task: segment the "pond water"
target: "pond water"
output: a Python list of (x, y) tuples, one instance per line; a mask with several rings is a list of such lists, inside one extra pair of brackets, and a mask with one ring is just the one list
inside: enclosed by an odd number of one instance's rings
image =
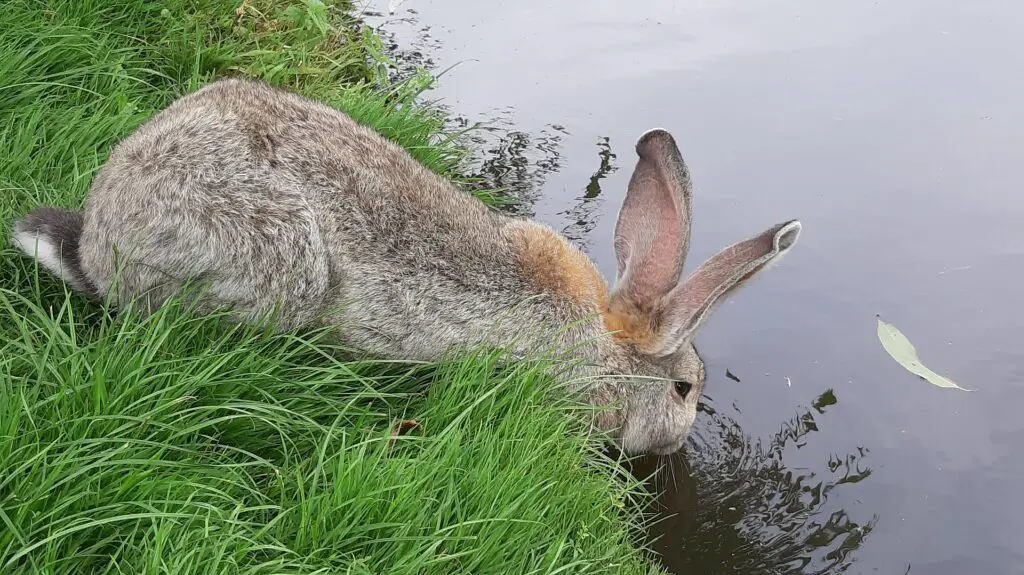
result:
[[(664, 519), (650, 534), (667, 568), (677, 573), (921, 573), (939, 575), (1020, 573), (1024, 562), (1024, 417), (1024, 364), (1020, 344), (1024, 323), (1019, 286), (1024, 260), (1024, 198), (1017, 166), (1024, 166), (1024, 84), (1023, 3), (988, 0), (955, 3), (914, 0), (817, 2), (810, 0), (654, 0), (632, 6), (607, 0), (585, 2), (408, 0), (389, 16), (385, 0), (367, 6), (368, 21), (392, 37), (405, 62), (423, 62), (438, 71), (458, 63), (429, 95), (469, 121), (489, 120), (495, 130), (484, 133), (477, 164), (482, 175), (529, 201), (530, 214), (567, 232), (613, 277), (612, 226), (635, 160), (632, 144), (647, 128), (665, 127), (675, 135), (695, 178), (694, 221), (689, 269), (725, 245), (789, 217), (803, 220), (801, 243), (786, 259), (718, 310), (696, 340), (709, 368), (705, 406), (690, 444), (657, 479)], [(884, 352), (876, 336), (876, 313), (897, 326), (913, 341), (926, 364), (976, 392), (939, 389), (907, 373)]]

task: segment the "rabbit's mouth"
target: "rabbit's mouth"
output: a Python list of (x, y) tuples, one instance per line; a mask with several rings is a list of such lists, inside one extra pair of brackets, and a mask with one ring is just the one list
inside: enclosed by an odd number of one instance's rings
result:
[(666, 446), (662, 447), (658, 447), (651, 450), (652, 454), (660, 456), (664, 456), (671, 455), (681, 450), (685, 442), (685, 439), (671, 445)]
[(633, 442), (624, 437), (619, 437), (612, 440), (617, 449), (629, 455), (636, 456), (648, 455), (663, 456), (671, 455), (681, 450), (685, 444), (688, 436), (688, 432), (666, 443), (655, 443), (651, 442), (646, 444)]
[(687, 432), (683, 433), (676, 439), (670, 443), (654, 446), (649, 450), (651, 454), (662, 456), (671, 455), (681, 450), (685, 444), (689, 433), (689, 428)]

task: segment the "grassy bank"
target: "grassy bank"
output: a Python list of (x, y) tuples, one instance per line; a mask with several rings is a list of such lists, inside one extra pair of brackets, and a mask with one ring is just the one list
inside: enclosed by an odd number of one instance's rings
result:
[[(374, 87), (373, 41), (337, 7), (310, 0), (281, 3), (268, 0), (8, 0), (0, 29), (0, 298), (0, 573), (645, 573), (651, 570), (629, 540), (629, 525), (637, 519), (625, 506), (633, 485), (594, 455), (594, 446), (546, 395), (549, 383), (530, 365), (499, 367), (494, 356), (478, 356), (427, 366), (340, 361), (315, 334), (277, 335), (219, 327), (216, 318), (197, 317), (170, 305), (152, 317), (113, 316), (73, 295), (6, 246), (11, 219), (42, 202), (77, 208), (112, 144), (179, 95), (221, 74), (243, 72), (303, 91), (345, 110), (402, 144), (434, 171), (457, 176), (463, 151), (440, 135), (441, 119), (429, 109), (410, 105), (418, 86)], [(395, 439), (396, 425), (408, 431)]]

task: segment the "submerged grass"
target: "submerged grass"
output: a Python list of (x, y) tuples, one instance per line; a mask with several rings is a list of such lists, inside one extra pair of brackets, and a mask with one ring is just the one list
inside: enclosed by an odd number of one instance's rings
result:
[[(399, 142), (432, 170), (457, 178), (464, 153), (457, 140), (441, 135), (443, 117), (412, 101), (426, 82), (380, 87), (376, 81), (372, 37), (346, 16), (343, 7), (312, 0), (277, 2), (269, 0), (8, 0), (0, 29), (0, 248), (0, 568), (1, 573), (642, 573), (654, 570), (629, 540), (638, 517), (625, 505), (639, 485), (596, 454), (593, 441), (577, 429), (536, 364), (504, 364), (486, 353), (430, 365), (344, 361), (315, 334), (273, 334), (221, 324), (215, 317), (199, 317), (172, 304), (145, 318), (127, 312), (113, 315), (72, 295), (5, 244), (11, 220), (41, 202), (77, 208), (111, 145), (176, 97), (223, 73), (247, 73), (305, 92), (333, 104)], [(415, 422), (401, 438), (392, 433), (402, 421)]]

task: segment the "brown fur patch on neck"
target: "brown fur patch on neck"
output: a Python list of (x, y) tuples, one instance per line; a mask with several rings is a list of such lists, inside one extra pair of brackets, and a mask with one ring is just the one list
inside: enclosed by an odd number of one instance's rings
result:
[(655, 327), (651, 320), (653, 313), (640, 310), (624, 301), (619, 297), (612, 297), (608, 308), (604, 311), (603, 316), (605, 327), (613, 336), (617, 340), (632, 344), (641, 349), (647, 348), (653, 344), (655, 339)]
[(522, 266), (524, 275), (538, 291), (563, 295), (593, 306), (597, 312), (607, 309), (608, 301), (607, 284), (595, 266), (585, 254), (563, 237), (547, 226), (527, 220), (516, 220), (507, 225), (511, 232), (510, 236)]

